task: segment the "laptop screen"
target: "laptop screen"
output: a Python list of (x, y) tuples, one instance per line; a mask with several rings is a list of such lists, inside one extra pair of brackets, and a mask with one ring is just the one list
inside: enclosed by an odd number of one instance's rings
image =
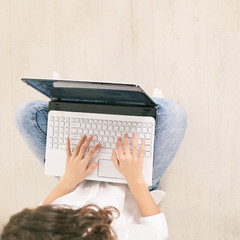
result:
[(82, 80), (66, 80), (44, 79), (40, 79), (22, 78), (22, 81), (29, 85), (46, 96), (53, 100), (70, 101), (94, 103), (100, 103), (122, 105), (129, 105), (152, 106), (156, 106), (155, 102), (144, 92), (140, 86), (134, 84), (130, 84), (102, 82), (98, 82)]

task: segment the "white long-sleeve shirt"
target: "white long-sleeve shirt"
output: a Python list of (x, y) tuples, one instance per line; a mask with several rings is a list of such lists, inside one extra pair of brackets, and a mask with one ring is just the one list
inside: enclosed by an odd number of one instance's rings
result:
[[(145, 217), (141, 217), (140, 213), (134, 198), (126, 184), (118, 184), (102, 182), (89, 181), (85, 180), (76, 187), (72, 192), (57, 199), (50, 204), (59, 205), (67, 205), (74, 209), (79, 208), (91, 203), (97, 205), (102, 208), (108, 206), (115, 206), (120, 212), (120, 216), (116, 219), (111, 224), (117, 235), (119, 240), (135, 239), (142, 240), (140, 239), (163, 240), (168, 239), (168, 229), (166, 219), (164, 213), (160, 213), (152, 216)], [(155, 190), (150, 192), (157, 205), (164, 196), (165, 192), (159, 190)]]

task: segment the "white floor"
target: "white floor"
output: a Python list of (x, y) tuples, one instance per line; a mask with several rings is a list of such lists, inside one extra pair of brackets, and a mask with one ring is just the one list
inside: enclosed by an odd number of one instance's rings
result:
[(18, 106), (27, 101), (46, 98), (21, 82), (20, 77), (51, 77), (53, 69), (57, 71), (65, 78), (86, 79), (127, 82), (136, 82), (150, 94), (155, 86), (162, 89), (165, 96), (177, 102), (186, 109), (188, 117), (188, 127), (184, 141), (174, 161), (163, 177), (160, 187), (167, 193), (160, 207), (167, 217), (169, 228), (170, 240), (236, 240), (240, 238), (240, 155), (239, 151), (240, 139), (240, 73), (239, 69), (240, 55), (240, 1), (220, 0), (182, 0), (174, 1), (144, 0), (140, 1), (84, 0), (33, 1), (29, 0), (0, 0), (0, 63), (1, 67), (0, 74), (0, 130), (1, 134), (0, 147), (1, 158), (0, 185), (1, 190), (0, 201), (0, 225), (8, 220), (9, 216), (25, 207), (34, 207), (45, 197), (57, 181), (50, 177), (44, 176), (43, 169), (25, 145), (14, 126), (13, 117)]

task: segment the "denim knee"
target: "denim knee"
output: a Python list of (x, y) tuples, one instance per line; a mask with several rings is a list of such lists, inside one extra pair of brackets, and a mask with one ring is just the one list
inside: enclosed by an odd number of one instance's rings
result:
[(161, 115), (165, 115), (165, 120), (175, 124), (176, 125), (181, 126), (181, 128), (186, 129), (187, 125), (187, 115), (184, 109), (180, 105), (169, 99), (161, 98), (153, 98), (154, 101), (157, 105), (157, 116), (156, 120), (158, 121), (161, 116)]
[(32, 119), (34, 119), (33, 114), (35, 114), (38, 109), (42, 108), (47, 107), (47, 102), (45, 101), (39, 100), (36, 100), (32, 101), (26, 102), (20, 105), (17, 109), (14, 116), (14, 123), (18, 130), (23, 126), (29, 121)]

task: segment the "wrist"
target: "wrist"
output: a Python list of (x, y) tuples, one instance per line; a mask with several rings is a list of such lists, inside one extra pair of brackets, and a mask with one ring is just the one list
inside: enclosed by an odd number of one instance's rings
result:
[(128, 184), (129, 188), (130, 187), (137, 185), (136, 186), (146, 185), (145, 181), (143, 177), (144, 176), (137, 176), (139, 177), (130, 178), (126, 178), (126, 180)]
[(73, 191), (76, 186), (72, 184), (72, 183), (68, 181), (63, 177), (59, 180), (58, 186), (60, 187), (58, 188), (61, 188), (63, 192), (66, 192), (66, 194), (71, 192), (72, 191)]

